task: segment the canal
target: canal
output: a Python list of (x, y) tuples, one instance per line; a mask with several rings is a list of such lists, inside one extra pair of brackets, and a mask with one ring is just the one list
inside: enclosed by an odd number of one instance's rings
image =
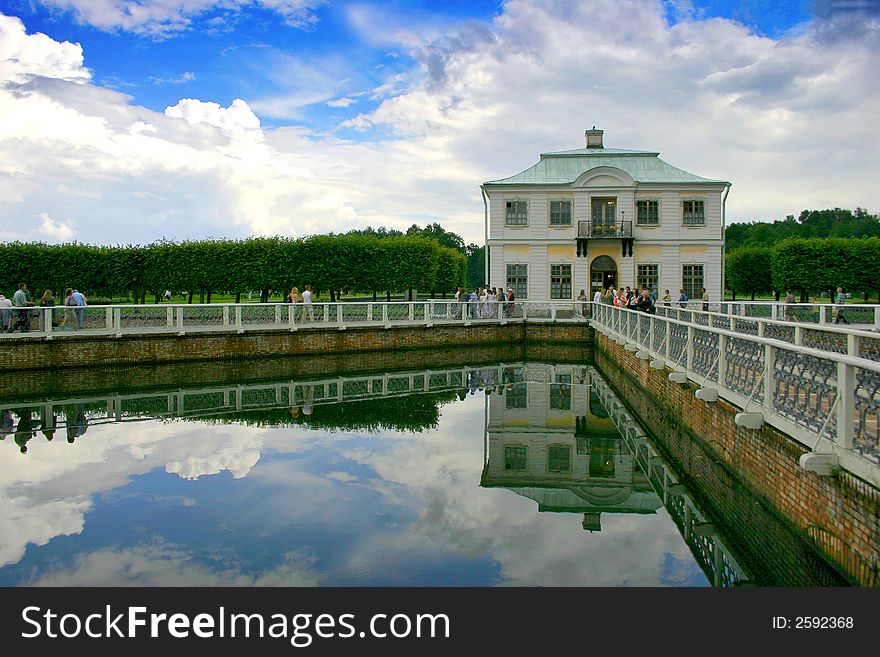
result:
[(700, 478), (666, 459), (664, 449), (638, 423), (585, 353), (534, 349), (530, 354), (480, 350), (478, 361), (423, 357), (392, 369), (339, 364), (331, 376), (297, 362), (288, 373), (275, 360), (269, 377), (199, 379), (196, 373), (163, 384), (155, 370), (76, 371), (62, 383), (29, 378), (22, 394), (9, 393), (0, 403), (0, 585), (173, 586), (827, 586), (847, 582), (773, 511), (732, 477), (727, 495), (700, 488)]

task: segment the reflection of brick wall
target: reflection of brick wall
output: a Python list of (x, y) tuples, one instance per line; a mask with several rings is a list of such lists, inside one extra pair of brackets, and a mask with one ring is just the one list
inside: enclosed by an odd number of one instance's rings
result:
[[(236, 379), (242, 382), (288, 376), (303, 376), (387, 370), (399, 370), (466, 365), (502, 361), (587, 362), (591, 354), (592, 329), (585, 325), (512, 325), (492, 326), (330, 330), (305, 330), (294, 333), (281, 332), (109, 338), (66, 337), (48, 342), (37, 337), (11, 340), (0, 362), (0, 398), (12, 398), (66, 391), (114, 389), (118, 391), (168, 385), (210, 383)], [(86, 376), (70, 367), (113, 366), (90, 370)], [(198, 367), (180, 367), (180, 362), (202, 360)], [(138, 366), (134, 376), (131, 366)]]
[(743, 567), (765, 569), (752, 574), (758, 584), (791, 586), (839, 584), (839, 576), (822, 563), (815, 551), (820, 552), (852, 581), (867, 586), (880, 586), (877, 569), (880, 558), (880, 491), (847, 473), (837, 477), (821, 477), (800, 468), (798, 459), (807, 449), (767, 424), (759, 432), (735, 426), (734, 415), (739, 410), (722, 401), (708, 404), (694, 397), (695, 385), (682, 386), (668, 381), (666, 372), (651, 370), (647, 364), (602, 335), (597, 335), (595, 357), (599, 370), (638, 417), (704, 507), (711, 512), (726, 542), (744, 557)]

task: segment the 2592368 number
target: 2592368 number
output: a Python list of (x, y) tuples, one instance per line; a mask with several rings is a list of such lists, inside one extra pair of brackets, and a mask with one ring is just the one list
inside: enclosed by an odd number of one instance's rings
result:
[(848, 629), (854, 627), (854, 622), (852, 617), (795, 617), (795, 629)]

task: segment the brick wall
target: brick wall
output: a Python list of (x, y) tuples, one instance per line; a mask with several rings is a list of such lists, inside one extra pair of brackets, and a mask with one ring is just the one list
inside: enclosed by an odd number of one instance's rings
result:
[(247, 384), (265, 381), (317, 378), (362, 374), (449, 368), (505, 362), (531, 361), (555, 363), (579, 363), (592, 361), (592, 344), (583, 340), (577, 343), (513, 343), (469, 345), (466, 349), (450, 348), (414, 349), (340, 353), (241, 359), (217, 359), (199, 362), (194, 366), (181, 367), (179, 363), (164, 363), (108, 366), (104, 367), (0, 371), (0, 401), (17, 402), (110, 393), (129, 394), (133, 392), (240, 383)]
[(754, 574), (758, 580), (770, 585), (831, 585), (842, 581), (834, 572), (823, 570), (816, 557), (819, 552), (849, 581), (867, 586), (880, 586), (878, 571), (880, 540), (880, 491), (846, 472), (836, 477), (821, 477), (802, 469), (797, 461), (807, 448), (766, 424), (758, 431), (736, 426), (733, 415), (740, 410), (722, 401), (710, 405), (693, 397), (697, 386), (669, 383), (666, 372), (651, 370), (648, 364), (599, 333), (595, 342), (595, 359), (601, 372), (656, 440), (656, 446), (681, 474), (683, 482), (702, 496), (701, 503), (714, 512), (713, 522), (719, 523), (725, 540), (741, 555), (755, 555), (754, 563), (770, 564), (766, 571)]
[(41, 338), (19, 338), (9, 344), (0, 363), (0, 370), (53, 369), (72, 367), (174, 362), (221, 359), (238, 359), (309, 354), (323, 354), (425, 348), (469, 348), (474, 345), (513, 345), (528, 341), (579, 342), (591, 340), (592, 331), (587, 324), (518, 324), (499, 325), (369, 328), (286, 331), (256, 331), (239, 334), (233, 332), (175, 335), (129, 335), (118, 337), (71, 336), (47, 341)]

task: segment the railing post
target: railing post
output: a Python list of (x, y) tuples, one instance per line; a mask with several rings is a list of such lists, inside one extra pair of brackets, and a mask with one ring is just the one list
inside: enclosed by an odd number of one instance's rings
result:
[(113, 323), (113, 327), (116, 333), (121, 333), (122, 325), (121, 327), (122, 322), (121, 317), (121, 308), (117, 307), (114, 310)]
[(836, 422), (836, 444), (840, 447), (847, 449), (852, 449), (854, 433), (854, 413), (856, 375), (855, 366), (840, 362), (837, 365), (837, 384), (838, 404)]
[(107, 306), (105, 310), (105, 326), (108, 331), (112, 331), (113, 327), (113, 306)]
[(234, 316), (235, 326), (237, 331), (242, 331), (242, 309), (241, 305), (236, 305), (234, 308)]
[(880, 332), (880, 306), (872, 306), (873, 318), (873, 323), (875, 331)]
[(224, 326), (228, 326), (230, 322), (229, 311), (229, 305), (224, 305), (223, 308), (223, 314), (222, 318), (223, 324)]
[(648, 333), (648, 344), (647, 346), (648, 350), (653, 351), (654, 347), (654, 333), (655, 327), (654, 316), (648, 315), (649, 328)]
[(764, 387), (763, 402), (764, 406), (768, 411), (775, 412), (775, 401), (774, 399), (776, 390), (775, 373), (775, 364), (777, 352), (777, 348), (770, 345), (764, 345), (764, 376), (763, 381)]
[(666, 324), (665, 343), (664, 356), (667, 363), (671, 361), (672, 332), (673, 325), (668, 319), (664, 320)]
[(385, 301), (382, 304), (382, 318), (383, 324), (387, 326), (388, 324), (388, 305)]
[(550, 309), (551, 321), (554, 322), (556, 321), (556, 316), (557, 308), (556, 304), (551, 303), (550, 305)]
[(336, 311), (336, 322), (340, 327), (344, 326), (343, 318), (342, 305), (340, 302), (335, 305)]
[(329, 321), (329, 304), (325, 303), (321, 305), (323, 305), (323, 322), (326, 323)]
[(174, 327), (174, 314), (175, 306), (168, 306), (166, 309), (166, 327)]
[(275, 304), (275, 320), (274, 322), (276, 326), (280, 325), (281, 324), (281, 320), (282, 310), (281, 304)]
[(687, 371), (693, 371), (694, 351), (694, 347), (695, 329), (692, 325), (688, 325), (687, 330), (688, 331), (687, 346), (686, 367)]
[(176, 325), (179, 332), (183, 332), (184, 324), (184, 309), (181, 305), (177, 309)]
[(822, 305), (820, 307), (819, 320), (819, 324), (822, 325), (828, 324), (827, 312), (830, 306)]
[(726, 348), (728, 336), (722, 334), (718, 334), (718, 347), (719, 349), (717, 361), (718, 372), (717, 381), (720, 388), (726, 387), (725, 381), (726, 367)]
[(410, 322), (414, 321), (414, 304), (412, 301), (408, 302), (408, 319)]

